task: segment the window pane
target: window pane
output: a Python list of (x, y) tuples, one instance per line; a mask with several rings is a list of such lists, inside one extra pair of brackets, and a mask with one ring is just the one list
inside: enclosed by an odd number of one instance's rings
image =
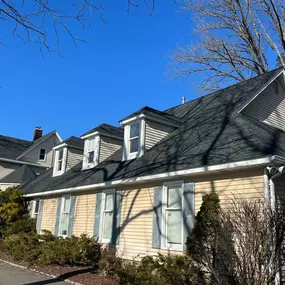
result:
[(39, 211), (39, 200), (38, 200), (36, 201), (35, 202), (35, 207), (34, 214), (37, 214)]
[(132, 124), (130, 127), (130, 138), (136, 137), (139, 136), (139, 123), (135, 123), (137, 124)]
[(58, 171), (61, 171), (62, 169), (62, 161), (58, 161), (57, 168)]
[(63, 150), (60, 150), (58, 156), (58, 160), (62, 160), (63, 156)]
[(106, 239), (111, 239), (112, 231), (113, 212), (109, 213), (107, 212), (105, 212), (103, 213), (104, 217), (103, 232), (103, 238)]
[(93, 163), (94, 161), (94, 151), (92, 151), (88, 153), (88, 163)]
[(45, 155), (45, 149), (40, 149), (40, 153), (41, 155)]
[(105, 210), (113, 210), (114, 201), (113, 200), (113, 196), (115, 195), (111, 194), (106, 194), (105, 203)]
[(89, 139), (88, 150), (89, 151), (96, 149), (95, 148), (95, 138), (91, 138), (93, 139)]
[(181, 244), (182, 242), (182, 220), (181, 211), (166, 210), (166, 219), (167, 237), (167, 241), (168, 243)]
[(176, 208), (181, 209), (182, 207), (182, 188), (180, 187), (175, 186), (171, 186), (169, 187), (168, 188), (168, 192), (167, 207), (172, 208)]
[(65, 198), (64, 201), (63, 213), (69, 213), (70, 198)]
[(61, 235), (67, 235), (68, 229), (68, 214), (62, 214), (61, 223)]
[(130, 141), (130, 153), (137, 152), (138, 150), (138, 138), (136, 139), (134, 139)]

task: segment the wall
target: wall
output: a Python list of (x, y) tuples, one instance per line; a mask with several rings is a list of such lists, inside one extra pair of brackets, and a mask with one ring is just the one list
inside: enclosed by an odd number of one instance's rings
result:
[[(52, 136), (43, 141), (42, 143), (35, 147), (27, 153), (22, 157), (21, 156), (21, 160), (26, 161), (37, 163), (49, 167), (51, 167), (53, 158), (53, 152), (52, 148), (57, 144), (59, 143), (59, 141), (56, 135), (52, 135)], [(44, 161), (40, 161), (38, 160), (39, 156), (39, 153), (41, 148), (46, 149), (46, 160)]]
[(4, 162), (0, 162), (0, 179), (1, 179), (6, 176), (12, 172), (16, 169), (22, 166), (20, 164), (8, 163)]
[(68, 147), (67, 152), (67, 156), (66, 171), (73, 167), (77, 164), (83, 160), (83, 149), (81, 150), (76, 148)]
[(103, 136), (100, 136), (100, 148), (99, 159), (99, 163), (106, 159), (117, 151), (121, 148), (122, 148), (123, 142), (122, 140), (114, 139), (116, 138), (111, 138)]
[(164, 126), (164, 125), (154, 122), (147, 120), (146, 121), (145, 140), (145, 146), (146, 150), (150, 149), (151, 148), (167, 135), (172, 131), (173, 131), (173, 127)]
[(260, 121), (267, 123), (280, 129), (285, 130), (285, 85), (283, 75), (282, 75), (271, 84), (250, 103), (243, 111), (242, 109), (242, 114), (258, 119)]

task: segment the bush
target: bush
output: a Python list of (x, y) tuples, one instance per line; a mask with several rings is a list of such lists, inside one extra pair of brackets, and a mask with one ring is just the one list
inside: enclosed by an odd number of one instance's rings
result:
[(17, 235), (11, 235), (4, 240), (3, 247), (15, 260), (20, 260), (28, 262), (29, 264), (50, 265), (48, 264), (93, 266), (98, 268), (101, 250), (101, 246), (96, 239), (87, 237), (85, 234), (78, 237), (73, 236), (70, 238), (55, 237), (49, 232), (45, 231), (43, 235), (38, 235), (34, 233), (21, 233)]
[(116, 271), (120, 278), (120, 284), (137, 285), (143, 284), (144, 285), (157, 285), (161, 284), (174, 285), (193, 285), (204, 284), (202, 272), (193, 264), (190, 258), (184, 255), (163, 255), (159, 254), (159, 255), (155, 257), (149, 256), (144, 257), (140, 262), (133, 261), (131, 262), (124, 262), (121, 267)]
[(105, 247), (101, 252), (101, 257), (99, 263), (99, 272), (104, 275), (114, 275), (121, 269), (122, 265), (122, 259), (116, 256), (116, 251), (114, 247)]

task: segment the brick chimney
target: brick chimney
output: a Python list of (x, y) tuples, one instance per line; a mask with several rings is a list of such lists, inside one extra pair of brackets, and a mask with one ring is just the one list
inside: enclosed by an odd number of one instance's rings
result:
[(37, 140), (37, 139), (42, 137), (42, 132), (43, 132), (41, 128), (42, 127), (35, 127), (33, 137), (33, 141)]

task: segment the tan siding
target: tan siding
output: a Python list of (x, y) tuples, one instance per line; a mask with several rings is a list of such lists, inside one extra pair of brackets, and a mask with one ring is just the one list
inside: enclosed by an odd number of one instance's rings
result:
[(44, 199), (43, 211), (42, 215), (41, 230), (43, 230), (43, 229), (51, 231), (54, 234), (56, 216), (57, 206), (57, 198), (50, 198), (48, 199)]
[[(118, 254), (127, 259), (131, 259), (139, 255), (140, 256), (155, 254), (158, 252), (167, 253), (167, 251), (154, 249), (152, 247), (152, 224), (153, 214), (152, 210), (153, 204), (153, 186), (123, 191), (123, 197), (121, 217), (122, 231), (120, 238), (120, 243), (118, 247)], [(261, 169), (259, 170), (251, 170), (234, 173), (232, 171), (222, 175), (215, 175), (208, 177), (197, 176), (187, 180), (195, 182), (195, 213), (198, 212), (202, 202), (202, 196), (213, 191), (219, 194), (222, 207), (230, 206), (232, 198), (243, 199), (262, 198), (264, 192), (263, 173)], [(181, 252), (177, 251), (171, 253), (176, 253), (181, 254)]]
[(93, 236), (94, 222), (95, 212), (96, 194), (87, 194), (83, 195), (80, 195), (76, 196), (75, 210), (74, 214), (73, 235), (79, 236), (83, 233), (90, 235), (88, 236)]
[(117, 151), (122, 148), (123, 142), (123, 141), (114, 138), (104, 137), (105, 136), (100, 136), (100, 147), (99, 162), (101, 162), (106, 159)]
[(150, 149), (173, 130), (173, 128), (165, 126), (164, 125), (153, 122), (146, 120), (145, 140), (145, 145), (146, 149)]
[(70, 147), (68, 147), (67, 154), (67, 158), (66, 171), (73, 167), (77, 164), (83, 160), (83, 150), (78, 149)]
[[(242, 113), (250, 117), (253, 117), (263, 122), (265, 122), (280, 129), (285, 130), (285, 87), (283, 79), (283, 74), (278, 79), (270, 85), (245, 108)], [(275, 92), (278, 91), (278, 93)]]

